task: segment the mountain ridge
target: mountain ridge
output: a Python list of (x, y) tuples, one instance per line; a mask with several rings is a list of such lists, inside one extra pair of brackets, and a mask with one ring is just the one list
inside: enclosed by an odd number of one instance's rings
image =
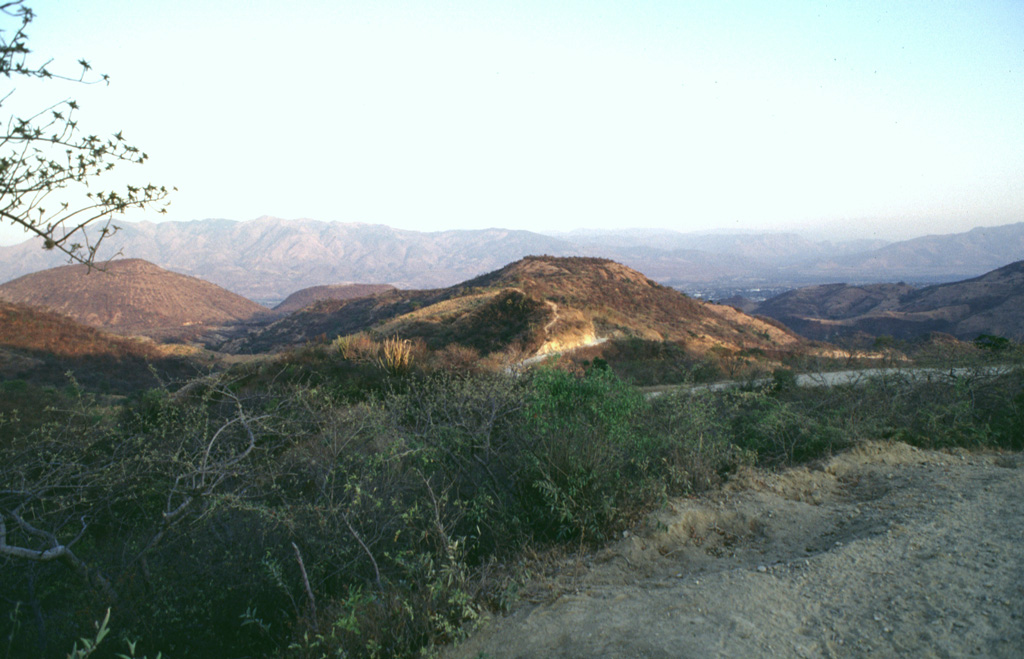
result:
[[(772, 286), (794, 287), (818, 283), (875, 283), (901, 280), (922, 283), (948, 282), (979, 275), (1024, 257), (1024, 222), (993, 227), (979, 227), (963, 233), (921, 237), (896, 243), (812, 241), (792, 233), (724, 234), (686, 234), (669, 230), (578, 231), (553, 235), (500, 228), (422, 232), (397, 229), (377, 224), (328, 222), (264, 217), (249, 221), (203, 220), (193, 222), (127, 223), (106, 242), (100, 258), (121, 252), (184, 274), (199, 277), (271, 307), (295, 291), (313, 286), (355, 281), (414, 289), (448, 287), (532, 254), (606, 257), (646, 273), (660, 282), (684, 289)], [(40, 242), (27, 241), (18, 245), (0, 247), (0, 281), (63, 264), (61, 256), (42, 250)]]
[(345, 283), (314, 286), (294, 292), (273, 308), (273, 312), (286, 314), (294, 312), (323, 300), (341, 300), (375, 295), (394, 290), (393, 286), (386, 284), (369, 284)]
[(858, 332), (876, 335), (891, 335), (898, 338), (913, 338), (931, 332), (947, 333), (961, 339), (972, 340), (981, 334), (991, 334), (1024, 342), (1024, 261), (1018, 261), (970, 279), (918, 288), (904, 284), (878, 284), (857, 286), (844, 284), (821, 285), (797, 289), (770, 299), (753, 307), (752, 312), (774, 318), (809, 338), (825, 340)]

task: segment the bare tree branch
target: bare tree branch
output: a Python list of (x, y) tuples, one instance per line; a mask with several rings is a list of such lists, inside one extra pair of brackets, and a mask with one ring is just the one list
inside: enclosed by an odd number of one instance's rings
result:
[(319, 633), (317, 618), (317, 611), (315, 598), (311, 588), (308, 576), (301, 553), (297, 544), (292, 542), (296, 557), (297, 562), (302, 576), (304, 587), (311, 609), (311, 616), (314, 632)]
[(42, 549), (34, 549), (8, 544), (6, 519), (4, 514), (0, 511), (0, 555), (4, 555), (39, 562), (60, 561), (75, 571), (87, 582), (97, 584), (110, 601), (118, 600), (116, 593), (107, 579), (97, 571), (90, 569), (71, 549), (71, 545), (81, 537), (82, 532), (70, 543), (62, 544), (54, 534), (36, 527), (28, 522), (15, 511), (8, 511), (8, 514), (24, 533), (43, 539), (48, 546)]

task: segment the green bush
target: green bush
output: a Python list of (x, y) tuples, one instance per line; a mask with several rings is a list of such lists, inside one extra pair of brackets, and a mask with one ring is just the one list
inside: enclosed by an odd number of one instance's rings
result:
[(699, 390), (694, 392), (676, 391), (661, 395), (653, 401), (648, 416), (649, 432), (659, 440), (655, 450), (651, 452), (651, 458), (660, 462), (666, 494), (687, 494), (701, 492), (720, 484), (725, 476), (739, 465), (753, 461), (757, 456), (735, 445), (730, 420), (736, 413), (735, 400), (710, 391)]
[(817, 414), (809, 414), (798, 406), (761, 392), (743, 392), (735, 394), (738, 411), (733, 420), (734, 443), (740, 448), (751, 452), (756, 455), (759, 462), (770, 465), (791, 464), (824, 456), (845, 445), (846, 441), (844, 430), (827, 418)]
[(532, 378), (523, 432), (531, 437), (530, 468), (532, 485), (540, 496), (539, 505), (550, 514), (538, 520), (533, 529), (539, 538), (546, 540), (583, 537), (594, 541), (603, 539), (634, 512), (628, 504), (630, 498), (644, 499), (647, 487), (646, 438), (639, 423), (645, 402), (641, 394), (606, 369), (591, 369), (582, 377), (555, 370), (541, 370)]

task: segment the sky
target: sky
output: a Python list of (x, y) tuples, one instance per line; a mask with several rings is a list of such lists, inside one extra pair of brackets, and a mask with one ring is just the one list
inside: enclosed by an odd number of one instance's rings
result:
[[(68, 97), (80, 102), (79, 124), (91, 133), (122, 133), (151, 157), (143, 167), (119, 167), (109, 182), (157, 183), (178, 188), (166, 215), (131, 213), (124, 220), (252, 219), (261, 216), (372, 223), (425, 231), (498, 227), (536, 231), (646, 227), (685, 231), (795, 231), (839, 238), (876, 237), (892, 239), (1024, 221), (1024, 3), (1019, 0), (792, 2), (781, 1), (498, 1), (178, 0), (172, 3), (129, 0), (27, 0), (37, 15), (28, 34), (36, 56), (74, 74), (79, 57), (112, 79), (108, 86), (1, 81), (16, 92), (2, 108), (44, 106)], [(3, 228), (0, 242), (21, 241), (25, 235)]]

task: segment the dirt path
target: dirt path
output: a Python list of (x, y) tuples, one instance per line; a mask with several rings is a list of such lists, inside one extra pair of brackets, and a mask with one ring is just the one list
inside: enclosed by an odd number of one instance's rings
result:
[[(517, 366), (524, 367), (539, 363), (547, 359), (568, 351), (602, 344), (608, 341), (607, 337), (595, 338), (592, 340), (583, 342), (566, 348), (534, 355), (519, 362)], [(560, 320), (559, 313), (559, 309), (558, 304), (550, 300), (544, 300), (544, 302), (552, 311), (552, 318), (544, 325), (543, 330), (545, 334), (545, 343), (551, 340), (551, 328)], [(515, 288), (514, 290), (523, 292), (521, 289)]]
[(543, 330), (546, 336), (550, 335), (550, 329), (559, 321), (558, 305), (554, 302), (550, 300), (544, 300), (544, 303), (552, 309), (553, 314), (551, 320), (545, 324)]
[(950, 454), (918, 450), (902, 444), (869, 443), (817, 466), (776, 474), (752, 470), (738, 475), (724, 491), (707, 498), (675, 501), (641, 531), (586, 559), (580, 570), (565, 564), (553, 579), (534, 583), (527, 596), (545, 603), (524, 606), (507, 617), (494, 620), (446, 657), (845, 657), (849, 656), (1024, 657), (1024, 455)]

